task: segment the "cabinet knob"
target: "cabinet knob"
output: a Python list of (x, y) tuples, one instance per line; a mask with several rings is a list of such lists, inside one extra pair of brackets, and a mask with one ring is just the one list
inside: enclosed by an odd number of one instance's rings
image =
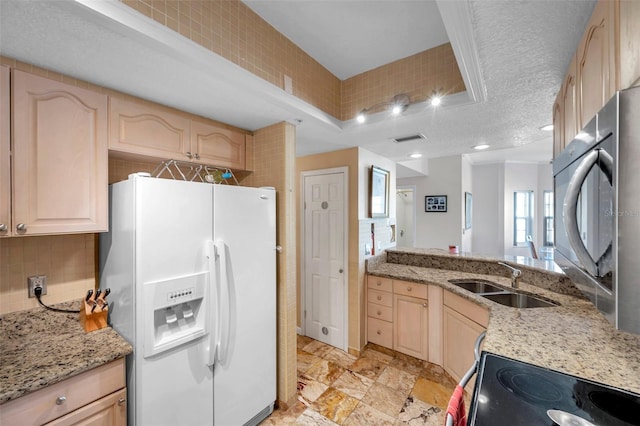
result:
[(381, 335), (382, 334), (380, 330), (378, 330), (377, 333), (379, 335)]
[(377, 316), (378, 314), (380, 316), (382, 313), (382, 311), (378, 310), (377, 312)]
[(65, 402), (67, 398), (64, 396), (59, 396), (56, 400), (56, 405), (61, 405)]
[(27, 225), (23, 223), (20, 223), (16, 225), (16, 230), (22, 232), (26, 231), (27, 229)]
[(377, 286), (381, 286), (382, 284), (382, 282), (381, 281), (377, 281)]
[(0, 223), (0, 232), (8, 231), (6, 230), (8, 229), (6, 224), (2, 223)]
[(190, 152), (186, 152), (186, 154), (187, 158), (191, 159), (193, 158), (193, 154)]
[(424, 304), (423, 302), (423, 307), (427, 308), (426, 307), (428, 306), (426, 302)]
[(199, 153), (195, 153), (194, 156), (196, 159), (200, 159), (200, 157)]
[(412, 291), (412, 287), (407, 287), (407, 291), (410, 292)]
[(377, 296), (377, 300), (381, 301), (380, 300), (383, 298), (381, 296)]
[(120, 398), (118, 401), (118, 405), (121, 406), (125, 404), (126, 400), (124, 398)]

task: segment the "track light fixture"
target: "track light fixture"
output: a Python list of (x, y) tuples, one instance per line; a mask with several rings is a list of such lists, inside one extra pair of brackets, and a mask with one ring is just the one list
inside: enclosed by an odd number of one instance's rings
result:
[(441, 97), (433, 90), (433, 94), (425, 100), (411, 102), (410, 97), (406, 94), (399, 94), (394, 96), (391, 101), (383, 102), (378, 103), (370, 107), (362, 109), (356, 116), (356, 121), (361, 124), (366, 122), (368, 113), (369, 114), (386, 110), (390, 111), (392, 116), (399, 116), (411, 105), (423, 102), (429, 101), (432, 106), (438, 106), (441, 102)]

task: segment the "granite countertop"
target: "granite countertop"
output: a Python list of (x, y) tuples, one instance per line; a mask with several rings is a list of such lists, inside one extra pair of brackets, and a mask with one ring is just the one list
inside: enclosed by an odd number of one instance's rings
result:
[[(87, 333), (82, 328), (79, 321), (79, 314), (54, 312), (43, 308), (36, 308), (28, 310), (11, 313), (0, 316), (0, 404), (61, 381), (132, 353), (132, 346), (110, 327)], [(55, 307), (65, 309), (79, 309), (81, 300), (54, 305)]]
[[(554, 370), (559, 371), (634, 392), (640, 393), (640, 336), (616, 330), (594, 306), (590, 301), (575, 293), (571, 283), (565, 284), (563, 275), (551, 270), (531, 269), (531, 265), (523, 267), (523, 280), (518, 291), (531, 294), (557, 302), (561, 306), (553, 307), (520, 309), (503, 306), (449, 283), (449, 279), (468, 278), (480, 278), (495, 282), (509, 289), (511, 282), (508, 271), (496, 262), (504, 260), (470, 256), (450, 256), (441, 251), (436, 252), (424, 250), (417, 253), (405, 250), (393, 251), (394, 262), (404, 258), (410, 264), (387, 263), (386, 253), (367, 263), (367, 270), (369, 274), (440, 286), (449, 291), (490, 309), (490, 317), (483, 350)], [(475, 266), (479, 273), (460, 271), (461, 261), (480, 261), (486, 264), (488, 269), (494, 268), (495, 275)], [(420, 258), (431, 257), (427, 262), (408, 257), (412, 253)], [(548, 280), (540, 279), (540, 271), (547, 276)], [(450, 261), (450, 269), (441, 269)], [(549, 284), (556, 279), (562, 284)], [(434, 269), (434, 257), (438, 267)], [(527, 276), (526, 271), (534, 272)]]

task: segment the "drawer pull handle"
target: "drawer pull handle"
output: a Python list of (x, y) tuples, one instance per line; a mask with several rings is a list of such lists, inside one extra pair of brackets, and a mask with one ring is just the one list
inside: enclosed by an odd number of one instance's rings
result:
[(56, 405), (61, 405), (65, 402), (67, 398), (64, 396), (59, 396), (56, 400)]
[(378, 301), (382, 300), (382, 297), (381, 296), (377, 296), (377, 300), (380, 300)]
[(379, 335), (381, 335), (382, 334), (380, 330), (378, 330), (377, 333)]
[(412, 291), (412, 287), (407, 287), (407, 291), (410, 292)]
[(120, 398), (118, 401), (118, 405), (120, 406), (125, 405), (123, 404), (127, 401), (123, 398)]
[(382, 313), (382, 311), (378, 310), (377, 312), (377, 316), (378, 314), (380, 316)]

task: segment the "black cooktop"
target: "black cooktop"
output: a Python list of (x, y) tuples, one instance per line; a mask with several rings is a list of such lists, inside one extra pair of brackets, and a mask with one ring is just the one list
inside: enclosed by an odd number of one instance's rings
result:
[(558, 410), (567, 414), (562, 414), (565, 424), (573, 426), (580, 424), (576, 416), (598, 426), (640, 426), (640, 395), (605, 385), (504, 357), (483, 352), (469, 415), (468, 426), (493, 426), (544, 425), (552, 426), (559, 425), (547, 414), (548, 410)]

